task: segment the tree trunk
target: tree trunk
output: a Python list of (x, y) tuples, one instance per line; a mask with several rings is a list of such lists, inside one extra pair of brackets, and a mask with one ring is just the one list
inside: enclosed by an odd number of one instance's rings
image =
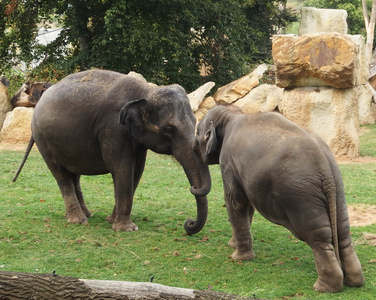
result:
[(371, 64), (373, 59), (372, 52), (373, 42), (374, 38), (374, 34), (376, 15), (376, 0), (373, 0), (372, 5), (371, 14), (369, 18), (368, 13), (368, 12), (366, 4), (366, 0), (362, 0), (363, 15), (367, 34), (366, 45), (365, 49), (366, 55), (366, 60), (367, 58), (369, 64)]
[(61, 300), (68, 299), (99, 299), (103, 300), (110, 299), (171, 299), (203, 299), (207, 300), (222, 299), (260, 299), (255, 297), (249, 298), (207, 290), (196, 290), (165, 286), (160, 284), (144, 282), (131, 282), (79, 279), (51, 274), (40, 274), (9, 272), (0, 272), (0, 299), (5, 300), (28, 299), (48, 300), (57, 299)]

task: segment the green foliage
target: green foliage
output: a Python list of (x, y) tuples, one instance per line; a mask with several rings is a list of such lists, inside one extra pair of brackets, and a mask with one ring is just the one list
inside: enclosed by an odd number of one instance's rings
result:
[[(213, 186), (209, 196), (209, 212), (207, 224), (199, 234), (187, 236), (182, 226), (185, 220), (195, 216), (195, 201), (189, 190), (189, 185), (181, 166), (168, 157), (149, 152), (144, 173), (135, 196), (132, 219), (140, 228), (135, 232), (114, 232), (104, 218), (111, 213), (114, 204), (112, 179), (110, 175), (82, 177), (82, 188), (87, 203), (93, 214), (88, 225), (69, 225), (64, 217), (65, 210), (58, 187), (38, 151), (34, 149), (16, 183), (10, 182), (23, 156), (22, 152), (0, 150), (0, 189), (1, 193), (0, 212), (0, 270), (39, 273), (50, 273), (54, 270), (60, 275), (91, 279), (134, 281), (149, 281), (153, 275), (155, 283), (195, 289), (208, 289), (241, 295), (272, 299), (335, 299), (354, 300), (373, 299), (376, 282), (375, 247), (365, 236), (376, 235), (376, 224), (363, 227), (351, 227), (352, 236), (365, 276), (365, 285), (360, 288), (344, 288), (343, 292), (335, 294), (321, 294), (312, 290), (312, 286), (317, 278), (311, 250), (306, 244), (294, 238), (289, 231), (268, 221), (256, 212), (252, 230), (256, 258), (252, 261), (234, 262), (229, 256), (233, 251), (227, 244), (231, 236), (231, 230), (223, 200), (223, 190), (219, 166), (210, 166)], [(375, 163), (340, 165), (345, 185), (347, 204), (374, 204)], [(368, 148), (374, 147), (375, 130), (373, 125), (370, 132), (373, 138), (362, 139), (362, 143), (369, 143)]]
[[(210, 1), (192, 0), (116, 0), (112, 1), (94, 0), (80, 0), (76, 1), (62, 0), (41, 1), (25, 0), (2, 0), (0, 10), (6, 18), (0, 20), (0, 33), (5, 37), (0, 42), (0, 72), (22, 61), (30, 65), (32, 61), (42, 61), (39, 69), (53, 68), (65, 74), (90, 68), (101, 68), (124, 72), (135, 71), (143, 74), (149, 80), (158, 84), (179, 83), (191, 91), (205, 80), (213, 80), (219, 85), (225, 84), (249, 71), (250, 66), (261, 61), (268, 61), (271, 57), (271, 35), (292, 17), (291, 11), (279, 11), (278, 4), (286, 1), (236, 0)], [(36, 45), (35, 42), (38, 26), (48, 26), (53, 19), (63, 28), (58, 39), (46, 46)], [(37, 68), (30, 76), (42, 75)], [(199, 73), (203, 68), (207, 71), (204, 77)], [(47, 74), (47, 79), (51, 78), (51, 74)], [(52, 78), (58, 80), (60, 75)]]

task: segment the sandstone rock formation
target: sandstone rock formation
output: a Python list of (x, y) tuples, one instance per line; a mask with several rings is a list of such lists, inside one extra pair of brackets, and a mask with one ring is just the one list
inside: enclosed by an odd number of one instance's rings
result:
[(205, 116), (208, 111), (209, 110), (217, 105), (217, 104), (214, 98), (210, 96), (209, 96), (201, 103), (198, 109), (194, 112), (198, 123), (204, 116)]
[(333, 154), (337, 156), (357, 157), (359, 154), (359, 137), (358, 133), (359, 125), (358, 102), (356, 89), (337, 89), (326, 87), (300, 87), (293, 89), (285, 89), (283, 99), (279, 106), (280, 112), (289, 119), (321, 137), (329, 146)]
[(335, 33), (317, 33), (300, 36), (284, 35), (278, 35), (273, 37), (273, 41), (272, 54), (276, 69), (277, 80), (276, 83), (279, 87), (288, 88), (307, 86), (331, 86), (337, 88), (350, 88), (360, 84), (365, 84), (368, 79), (368, 67), (364, 58), (364, 39), (360, 36), (354, 36)]
[(215, 85), (215, 83), (213, 82), (208, 82), (206, 83), (194, 91), (190, 93), (187, 95), (190, 101), (191, 109), (192, 107), (193, 112), (197, 111), (200, 105), (203, 101), (205, 97)]
[(127, 75), (139, 80), (145, 83), (146, 83), (152, 87), (156, 87), (157, 85), (153, 83), (149, 82), (147, 82), (147, 81), (143, 76), (143, 75), (133, 71), (132, 71), (127, 74)]
[(253, 89), (246, 95), (242, 98), (235, 102), (233, 105), (239, 107), (245, 113), (250, 113), (267, 112), (274, 111), (278, 106), (283, 97), (283, 89), (278, 87), (274, 85), (263, 84), (258, 86)]
[(30, 126), (33, 113), (34, 109), (25, 107), (18, 107), (7, 113), (2, 127), (0, 133), (0, 141), (7, 143), (18, 143), (22, 142), (27, 143), (31, 136), (31, 130)]
[(343, 34), (347, 34), (347, 11), (339, 9), (320, 9), (312, 7), (302, 7), (301, 10), (301, 16), (302, 16), (299, 28), (299, 35), (327, 32), (335, 32)]
[(250, 92), (253, 88), (259, 84), (260, 79), (268, 68), (266, 64), (260, 65), (253, 71), (249, 74), (218, 89), (214, 96), (213, 96), (217, 103), (227, 105), (232, 103), (243, 97)]
[(12, 108), (9, 97), (8, 96), (8, 92), (7, 87), (4, 86), (3, 83), (0, 82), (0, 130), (1, 130), (3, 123), (5, 119), (6, 113), (8, 113)]
[[(302, 18), (298, 36), (282, 35), (273, 37), (273, 58), (276, 68), (276, 85), (285, 88), (282, 101), (279, 106), (281, 112), (288, 118), (322, 137), (336, 156), (355, 157), (359, 155), (359, 124), (367, 124), (375, 122), (374, 110), (372, 106), (372, 91), (368, 84), (369, 71), (365, 54), (363, 37), (347, 35), (347, 25), (345, 21), (345, 12), (341, 11), (310, 9), (302, 9)], [(333, 16), (338, 13), (337, 17)], [(329, 18), (333, 18), (334, 22)]]
[(37, 82), (35, 83), (25, 82), (12, 98), (11, 103), (13, 107), (34, 107), (42, 95), (45, 90), (46, 90), (53, 85), (52, 84), (48, 82)]
[(358, 99), (359, 115), (359, 124), (362, 125), (370, 124), (374, 124), (376, 119), (376, 106), (374, 100), (374, 95), (375, 91), (369, 83), (368, 83), (354, 87), (354, 97)]

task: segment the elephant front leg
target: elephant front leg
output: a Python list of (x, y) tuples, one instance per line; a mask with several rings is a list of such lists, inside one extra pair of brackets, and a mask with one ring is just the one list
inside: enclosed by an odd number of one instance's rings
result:
[(331, 244), (321, 243), (317, 243), (312, 247), (316, 268), (318, 274), (318, 278), (313, 288), (319, 292), (324, 292), (331, 293), (340, 292), (343, 288), (344, 275), (333, 250), (333, 246)]
[[(133, 175), (127, 176), (128, 180), (125, 180), (123, 176), (117, 176), (113, 174), (115, 193), (115, 206), (112, 214), (110, 218), (108, 219), (111, 224), (112, 222), (112, 229), (115, 231), (134, 231), (139, 229), (136, 224), (132, 222), (131, 217), (131, 212), (133, 204), (134, 189), (133, 188)], [(131, 171), (127, 170), (127, 174)]]
[[(126, 163), (123, 162), (123, 167), (116, 168), (121, 171), (113, 175), (115, 194), (115, 205), (112, 214), (107, 219), (112, 225), (113, 231), (134, 231), (139, 229), (136, 224), (131, 221), (131, 212), (133, 204), (133, 197), (143, 172), (146, 158), (146, 150), (142, 148), (135, 154), (135, 161), (124, 160)], [(132, 168), (128, 166), (133, 166)]]

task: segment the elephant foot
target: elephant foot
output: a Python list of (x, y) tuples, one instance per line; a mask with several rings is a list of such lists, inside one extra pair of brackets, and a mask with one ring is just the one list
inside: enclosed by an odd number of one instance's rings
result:
[(138, 230), (138, 226), (134, 223), (132, 221), (128, 220), (129, 221), (118, 222), (114, 222), (112, 226), (112, 228), (115, 232), (120, 231), (134, 231)]
[(364, 283), (364, 279), (361, 265), (359, 260), (353, 248), (352, 243), (351, 246), (347, 248), (342, 250), (342, 268), (344, 272), (344, 283), (346, 286), (353, 287), (359, 287), (363, 285)]
[(344, 279), (344, 283), (346, 286), (353, 287), (360, 287), (364, 285), (364, 279), (363, 274), (346, 274), (345, 278)]
[(68, 222), (72, 224), (86, 224), (88, 223), (87, 218), (82, 212), (81, 214), (75, 215), (69, 214), (71, 215), (67, 215)]
[(342, 270), (333, 251), (333, 246), (328, 244), (323, 243), (317, 245), (316, 244), (317, 248), (312, 248), (313, 251), (316, 268), (318, 274), (318, 278), (316, 282), (312, 288), (318, 292), (333, 293), (342, 291), (343, 287), (344, 279), (344, 275)]
[(88, 218), (92, 216), (92, 213), (86, 208), (88, 207), (82, 207), (83, 214)]
[(256, 257), (252, 249), (248, 251), (244, 252), (240, 251), (238, 249), (234, 251), (231, 257), (233, 258), (231, 259), (238, 261), (251, 260), (255, 258)]
[(322, 293), (334, 293), (342, 291), (343, 288), (343, 284), (342, 280), (337, 280), (335, 283), (334, 279), (336, 278), (332, 278), (329, 280), (325, 281), (319, 278), (314, 285), (313, 288), (315, 290)]
[(228, 244), (230, 247), (236, 249), (236, 242), (234, 237), (233, 237), (229, 240)]
[(113, 224), (115, 222), (115, 218), (111, 215), (110, 215), (106, 217), (106, 221), (111, 224)]

